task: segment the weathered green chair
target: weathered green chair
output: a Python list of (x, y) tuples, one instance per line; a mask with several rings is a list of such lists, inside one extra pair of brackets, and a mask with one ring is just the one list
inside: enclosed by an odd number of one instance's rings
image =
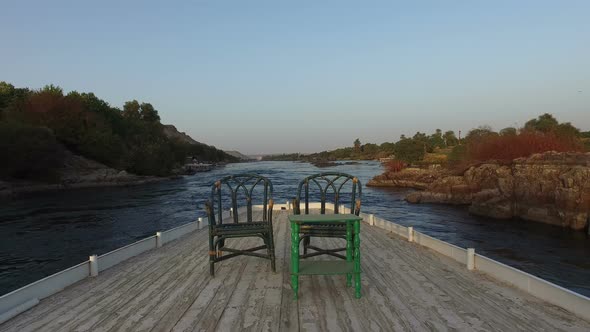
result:
[[(334, 210), (335, 215), (341, 213), (340, 208), (341, 204), (349, 205), (351, 213), (358, 216), (360, 213), (362, 189), (361, 182), (355, 177), (348, 174), (336, 172), (324, 172), (307, 177), (301, 181), (298, 187), (297, 195), (293, 201), (294, 210), (294, 214), (301, 214), (301, 204), (303, 199), (305, 214), (310, 214), (310, 210), (309, 206), (310, 200), (317, 200), (321, 202), (319, 214), (326, 214), (326, 202), (333, 198)], [(328, 255), (344, 259), (347, 257), (337, 252), (346, 251), (346, 248), (324, 249), (318, 247), (311, 244), (311, 237), (329, 237), (346, 239), (346, 225), (327, 225), (317, 224), (307, 225), (300, 229), (300, 241), (303, 241), (303, 253), (299, 258), (306, 258), (321, 255)], [(312, 252), (308, 253), (309, 249), (315, 250)]]
[[(206, 205), (206, 209), (209, 221), (209, 246), (210, 274), (214, 277), (214, 264), (233, 257), (245, 255), (270, 259), (273, 272), (276, 272), (272, 220), (273, 201), (272, 197), (273, 189), (272, 183), (267, 178), (253, 174), (242, 174), (224, 177), (213, 184), (210, 198)], [(226, 248), (225, 243), (228, 238), (258, 237), (262, 239), (264, 244), (256, 247), (245, 249)], [(254, 220), (253, 216), (252, 201), (255, 196), (261, 196), (262, 210), (261, 218)], [(223, 216), (224, 203), (229, 204), (233, 212), (231, 222), (224, 223)], [(238, 200), (246, 202), (245, 221), (239, 221)], [(266, 254), (255, 252), (266, 248)], [(229, 253), (224, 255), (223, 251)]]

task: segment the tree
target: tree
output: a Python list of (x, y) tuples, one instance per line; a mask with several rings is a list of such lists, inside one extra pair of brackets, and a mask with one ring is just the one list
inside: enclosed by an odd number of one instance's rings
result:
[(404, 161), (408, 163), (413, 163), (422, 160), (424, 156), (425, 152), (424, 146), (424, 142), (419, 140), (413, 139), (404, 139), (406, 140), (401, 140), (396, 143), (395, 151), (396, 159)]
[(490, 126), (480, 126), (477, 128), (475, 128), (469, 131), (465, 138), (465, 141), (470, 142), (480, 140), (487, 137), (493, 136), (497, 136), (499, 135), (495, 132), (493, 130)]
[(369, 143), (365, 143), (361, 148), (363, 155), (370, 156), (368, 157), (373, 158), (379, 151), (379, 147), (377, 144)]
[(60, 87), (52, 84), (44, 86), (40, 91), (41, 93), (45, 93), (50, 94), (57, 96), (63, 96), (63, 90), (61, 87)]
[(531, 130), (540, 132), (545, 134), (552, 133), (560, 137), (569, 138), (574, 138), (579, 135), (580, 131), (568, 122), (563, 123), (559, 123), (557, 119), (553, 115), (546, 113), (541, 115), (535, 119), (532, 119), (526, 122), (525, 127), (526, 130)]
[(0, 81), (0, 114), (4, 108), (9, 104), (13, 97), (15, 92), (15, 88), (13, 85), (3, 81)]
[(141, 106), (137, 100), (131, 100), (133, 101), (128, 101), (124, 103), (123, 110), (123, 116), (129, 119), (140, 119), (141, 117), (140, 110)]
[(425, 133), (417, 132), (416, 133), (412, 138), (413, 140), (421, 143), (423, 148), (424, 153), (433, 151), (433, 146), (430, 141), (428, 136)]
[(160, 118), (158, 114), (158, 111), (154, 109), (154, 107), (149, 103), (143, 103), (140, 105), (141, 109), (141, 119), (148, 122), (159, 122)]
[(454, 146), (458, 144), (458, 140), (454, 132), (455, 131), (446, 131), (443, 135), (443, 139), (445, 143), (445, 146)]
[(442, 131), (441, 129), (436, 129), (435, 133), (432, 134), (429, 138), (429, 145), (432, 147), (436, 147), (441, 148), (445, 146), (445, 142), (443, 138)]
[(393, 154), (395, 150), (395, 143), (387, 142), (385, 142), (380, 145), (380, 150), (386, 154), (389, 155), (389, 154)]
[(503, 129), (499, 131), (500, 136), (513, 136), (517, 135), (518, 132), (516, 128), (512, 127), (508, 127)]
[(548, 113), (544, 113), (535, 119), (528, 120), (525, 124), (525, 129), (539, 131), (545, 133), (555, 130), (559, 123), (552, 115)]
[(575, 128), (571, 123), (567, 122), (565, 123), (561, 123), (556, 127), (555, 132), (558, 136), (563, 137), (567, 137), (572, 138), (577, 137), (581, 134), (580, 133), (579, 129)]
[(0, 165), (0, 177), (43, 180), (53, 181), (58, 180), (57, 170), (63, 165), (64, 157), (63, 152), (55, 137), (49, 129), (13, 122), (3, 122), (0, 122), (0, 158), (3, 162)]
[(179, 142), (166, 136), (157, 111), (150, 103), (140, 103), (136, 100), (126, 102), (123, 111), (111, 106), (91, 93), (70, 92), (65, 95), (61, 87), (49, 85), (34, 91), (24, 88), (16, 88), (7, 82), (0, 82), (0, 161), (8, 160), (0, 166), (0, 175), (32, 179), (43, 177), (60, 165), (59, 152), (63, 150), (62, 145), (75, 153), (100, 162), (110, 167), (126, 170), (144, 175), (168, 175), (179, 163), (183, 163), (186, 155), (193, 155), (208, 161), (233, 161), (236, 159), (213, 147), (202, 144), (190, 144)]
[(360, 151), (361, 146), (361, 142), (359, 138), (356, 138), (353, 143), (354, 151), (357, 153), (361, 152)]

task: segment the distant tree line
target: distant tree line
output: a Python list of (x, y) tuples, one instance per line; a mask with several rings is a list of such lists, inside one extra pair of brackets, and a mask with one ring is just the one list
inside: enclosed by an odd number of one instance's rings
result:
[[(480, 126), (469, 131), (465, 137), (459, 138), (453, 130), (444, 131), (437, 129), (431, 134), (417, 132), (412, 136), (401, 135), (397, 142), (386, 142), (379, 145), (370, 143), (362, 144), (359, 138), (354, 140), (352, 146), (333, 150), (310, 154), (290, 154), (267, 156), (263, 160), (295, 160), (310, 161), (355, 159), (370, 160), (393, 156), (399, 161), (407, 164), (441, 162), (457, 163), (471, 160), (494, 159), (510, 159), (550, 150), (563, 151), (577, 151), (590, 150), (590, 132), (581, 132), (569, 122), (561, 123), (550, 114), (546, 113), (527, 122), (523, 128), (506, 127), (497, 132), (488, 126)], [(442, 155), (443, 158), (426, 161), (424, 157), (434, 155)]]
[(55, 170), (63, 166), (64, 160), (64, 151), (63, 146), (75, 153), (117, 169), (126, 170), (135, 174), (164, 176), (169, 175), (176, 166), (184, 163), (187, 157), (195, 156), (200, 159), (214, 162), (221, 161), (235, 161), (235, 158), (214, 147), (203, 144), (191, 144), (166, 136), (157, 110), (149, 103), (133, 100), (125, 103), (122, 110), (112, 106), (92, 93), (81, 93), (74, 91), (65, 94), (60, 87), (49, 85), (37, 90), (31, 90), (27, 88), (17, 88), (7, 82), (0, 82), (0, 177), (32, 179), (47, 179), (55, 176)]

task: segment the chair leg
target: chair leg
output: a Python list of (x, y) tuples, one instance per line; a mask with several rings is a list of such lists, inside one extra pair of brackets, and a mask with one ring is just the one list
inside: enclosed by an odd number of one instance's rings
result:
[(275, 254), (274, 235), (273, 229), (271, 223), (271, 225), (268, 237), (269, 239), (269, 248), (270, 248), (269, 252), (271, 260), (271, 267), (273, 272), (276, 272)]
[(303, 254), (306, 255), (308, 250), (308, 248), (310, 244), (310, 237), (308, 236), (303, 239)]
[(272, 271), (276, 273), (275, 252), (274, 240), (271, 235), (270, 241), (269, 239), (271, 250), (270, 248), (271, 261), (271, 265)]
[(215, 255), (216, 253), (214, 245), (214, 239), (211, 235), (209, 238), (209, 256), (210, 274), (213, 278), (215, 275), (214, 271)]

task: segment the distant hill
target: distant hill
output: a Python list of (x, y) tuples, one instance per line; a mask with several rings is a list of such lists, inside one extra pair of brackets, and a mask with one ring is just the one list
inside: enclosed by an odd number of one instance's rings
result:
[(163, 125), (163, 129), (164, 133), (167, 137), (177, 139), (181, 141), (182, 142), (192, 144), (203, 144), (195, 140), (184, 132), (179, 132), (175, 126), (173, 125)]
[(237, 151), (226, 151), (224, 152), (242, 161), (247, 161), (254, 160), (254, 158), (245, 155)]
[(190, 146), (190, 151), (189, 156), (197, 157), (197, 159), (204, 161), (211, 161), (220, 160), (233, 162), (242, 160), (238, 157), (209, 145), (197, 141), (184, 132), (180, 132), (174, 125), (162, 125), (164, 135), (170, 139), (175, 140)]

